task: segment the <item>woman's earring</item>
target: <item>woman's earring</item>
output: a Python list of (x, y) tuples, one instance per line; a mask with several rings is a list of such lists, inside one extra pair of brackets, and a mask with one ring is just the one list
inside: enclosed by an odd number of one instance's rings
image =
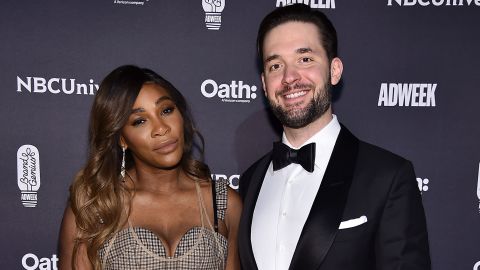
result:
[(121, 172), (121, 177), (123, 182), (125, 182), (125, 153), (126, 147), (122, 146), (122, 155)]

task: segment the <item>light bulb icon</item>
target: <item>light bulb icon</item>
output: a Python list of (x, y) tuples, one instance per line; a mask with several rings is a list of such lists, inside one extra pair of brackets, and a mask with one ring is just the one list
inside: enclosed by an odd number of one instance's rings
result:
[(40, 172), (39, 151), (35, 146), (31, 145), (22, 145), (17, 152), (17, 183), (19, 188), (21, 192), (21, 200), (24, 207), (36, 207), (37, 203), (37, 193), (40, 187)]
[(202, 6), (205, 12), (205, 22), (207, 29), (212, 30), (219, 30), (221, 26), (221, 13), (223, 10), (225, 6), (225, 0), (202, 0)]

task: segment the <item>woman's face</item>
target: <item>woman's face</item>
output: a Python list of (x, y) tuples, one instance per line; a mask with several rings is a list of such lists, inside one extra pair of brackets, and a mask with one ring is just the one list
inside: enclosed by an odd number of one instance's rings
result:
[(165, 89), (153, 83), (146, 83), (142, 87), (132, 109), (131, 115), (122, 130), (121, 143), (130, 150), (137, 165), (143, 164), (149, 166), (162, 169), (168, 169), (177, 166), (182, 158), (184, 146), (184, 139), (183, 120), (182, 115)]

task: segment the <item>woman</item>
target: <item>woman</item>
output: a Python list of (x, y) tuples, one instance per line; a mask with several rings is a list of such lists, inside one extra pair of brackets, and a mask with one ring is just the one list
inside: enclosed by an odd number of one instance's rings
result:
[(174, 86), (151, 70), (130, 66), (121, 66), (110, 73), (102, 82), (95, 98), (91, 113), (89, 136), (90, 151), (86, 166), (80, 171), (70, 189), (70, 200), (64, 215), (60, 236), (60, 269), (240, 269), (237, 252), (236, 238), (241, 209), (241, 201), (238, 195), (222, 181), (211, 182), (208, 166), (193, 158), (194, 134), (199, 135), (195, 129), (184, 98)]

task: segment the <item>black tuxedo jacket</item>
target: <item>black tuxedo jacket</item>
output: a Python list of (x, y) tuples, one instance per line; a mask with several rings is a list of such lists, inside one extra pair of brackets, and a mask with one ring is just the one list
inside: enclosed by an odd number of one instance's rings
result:
[[(423, 270), (430, 269), (430, 258), (425, 215), (412, 164), (408, 161), (387, 151), (359, 140), (342, 126), (323, 179), (297, 244), (289, 269), (294, 270), (388, 270)], [(243, 270), (253, 270), (257, 268), (251, 245), (251, 227), (253, 212), (264, 177), (271, 160), (271, 151), (251, 166), (240, 178), (240, 193), (244, 201), (244, 206), (239, 229), (239, 249), (241, 262)], [(358, 226), (346, 229), (338, 229), (342, 221), (358, 218), (365, 215), (368, 221)]]

